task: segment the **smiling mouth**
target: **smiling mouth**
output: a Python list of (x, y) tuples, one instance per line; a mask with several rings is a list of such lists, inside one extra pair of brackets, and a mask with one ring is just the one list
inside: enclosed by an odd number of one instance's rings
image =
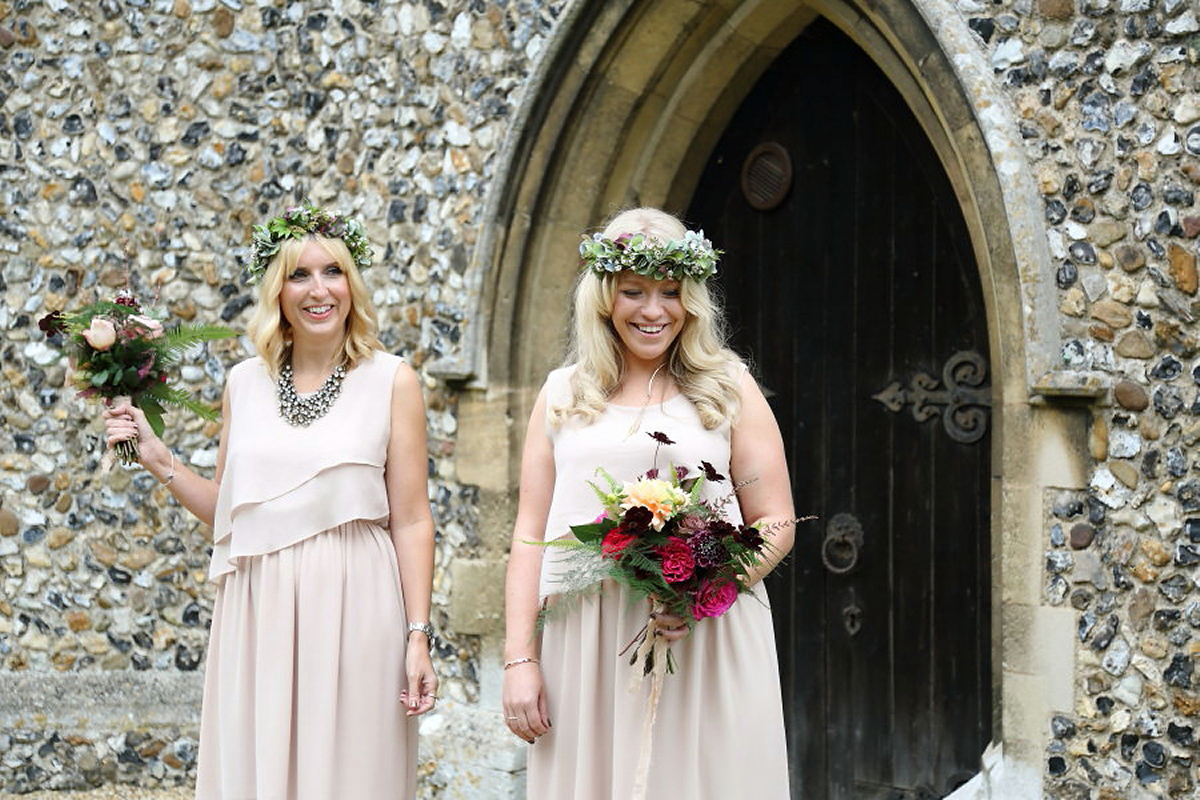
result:
[(321, 316), (326, 314), (332, 310), (333, 306), (331, 305), (321, 305), (306, 308), (304, 309), (306, 313), (316, 316)]
[(634, 327), (641, 332), (649, 335), (658, 334), (667, 327), (665, 324), (657, 325), (642, 325), (634, 324)]

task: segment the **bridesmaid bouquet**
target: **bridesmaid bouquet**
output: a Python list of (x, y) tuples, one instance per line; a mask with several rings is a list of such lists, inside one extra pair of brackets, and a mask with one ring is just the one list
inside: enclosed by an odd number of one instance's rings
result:
[[(627, 586), (635, 595), (648, 598), (654, 610), (682, 617), (690, 628), (704, 618), (722, 616), (742, 594), (751, 591), (745, 573), (760, 563), (766, 542), (761, 527), (732, 523), (724, 517), (724, 507), (735, 498), (732, 491), (719, 500), (701, 500), (701, 491), (706, 482), (718, 483), (727, 480), (707, 462), (701, 462), (695, 474), (688, 467), (672, 467), (663, 474), (655, 467), (631, 482), (620, 482), (602, 469), (597, 470), (605, 485), (589, 482), (604, 510), (592, 523), (570, 526), (575, 537), (547, 541), (544, 545), (567, 550), (570, 566), (564, 595), (580, 595), (606, 577)], [(641, 662), (640, 674), (649, 674), (663, 654), (653, 647), (654, 617), (625, 650), (636, 647), (630, 664)], [(675, 444), (665, 433), (648, 433), (660, 445)], [(666, 671), (674, 672), (674, 661), (666, 648)]]
[[(39, 328), (51, 339), (59, 337), (72, 369), (71, 381), (79, 390), (78, 397), (101, 397), (109, 405), (119, 398), (126, 398), (143, 411), (156, 436), (164, 431), (164, 405), (182, 406), (209, 420), (217, 418), (217, 411), (193, 398), (186, 390), (169, 384), (170, 374), (178, 365), (183, 353), (195, 343), (235, 336), (235, 332), (222, 326), (206, 325), (182, 325), (167, 330), (157, 315), (143, 309), (132, 293), (122, 290), (112, 301), (96, 301), (68, 315), (56, 310), (39, 320)], [(137, 460), (136, 440), (118, 443), (116, 450), (123, 463), (130, 464)]]

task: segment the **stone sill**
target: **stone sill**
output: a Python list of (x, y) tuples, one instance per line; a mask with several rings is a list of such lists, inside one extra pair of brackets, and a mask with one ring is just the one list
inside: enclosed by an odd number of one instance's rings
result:
[(1051, 402), (1081, 401), (1101, 405), (1109, 405), (1114, 376), (1104, 372), (1083, 370), (1069, 370), (1065, 369), (1052, 371), (1045, 374), (1030, 387), (1030, 403), (1043, 404)]

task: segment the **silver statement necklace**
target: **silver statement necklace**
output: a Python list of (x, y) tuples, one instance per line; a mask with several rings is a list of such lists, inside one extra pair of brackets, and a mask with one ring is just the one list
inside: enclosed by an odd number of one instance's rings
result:
[(337, 365), (318, 391), (305, 395), (299, 395), (295, 389), (292, 366), (290, 360), (281, 370), (277, 385), (277, 391), (281, 417), (291, 425), (297, 427), (306, 427), (327, 413), (340, 393), (346, 372), (344, 364)]
[(664, 360), (653, 372), (648, 380), (645, 399), (636, 417), (627, 434), (626, 439), (638, 432), (646, 409), (652, 397), (653, 383), (659, 372), (667, 364)]

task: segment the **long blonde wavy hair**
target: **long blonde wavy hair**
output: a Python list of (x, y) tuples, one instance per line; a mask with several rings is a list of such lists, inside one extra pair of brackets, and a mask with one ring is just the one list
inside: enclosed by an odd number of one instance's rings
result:
[[(686, 315), (681, 331), (672, 344), (667, 357), (668, 369), (681, 392), (693, 403), (706, 430), (716, 428), (724, 422), (734, 420), (740, 408), (739, 368), (743, 361), (728, 347), (724, 318), (720, 303), (705, 283), (685, 278), (680, 285), (680, 299)], [(589, 424), (605, 411), (609, 398), (618, 390), (624, 371), (622, 343), (611, 321), (619, 272), (599, 276), (588, 268), (578, 278), (574, 293), (574, 316), (567, 365), (575, 364), (570, 380), (570, 398), (565, 405), (550, 407), (550, 420), (557, 425), (574, 416)], [(617, 214), (605, 227), (602, 234), (611, 240), (623, 234), (639, 233), (661, 242), (682, 239), (687, 229), (676, 217), (655, 208), (634, 208)]]
[(290, 356), (291, 327), (282, 313), (279, 299), (285, 279), (295, 270), (302, 250), (308, 241), (316, 241), (326, 250), (346, 275), (350, 290), (351, 308), (342, 345), (342, 359), (348, 369), (383, 346), (378, 338), (378, 319), (370, 301), (368, 290), (348, 249), (342, 240), (311, 234), (306, 237), (285, 240), (269, 265), (258, 286), (258, 302), (246, 330), (273, 379), (278, 378), (280, 371)]

